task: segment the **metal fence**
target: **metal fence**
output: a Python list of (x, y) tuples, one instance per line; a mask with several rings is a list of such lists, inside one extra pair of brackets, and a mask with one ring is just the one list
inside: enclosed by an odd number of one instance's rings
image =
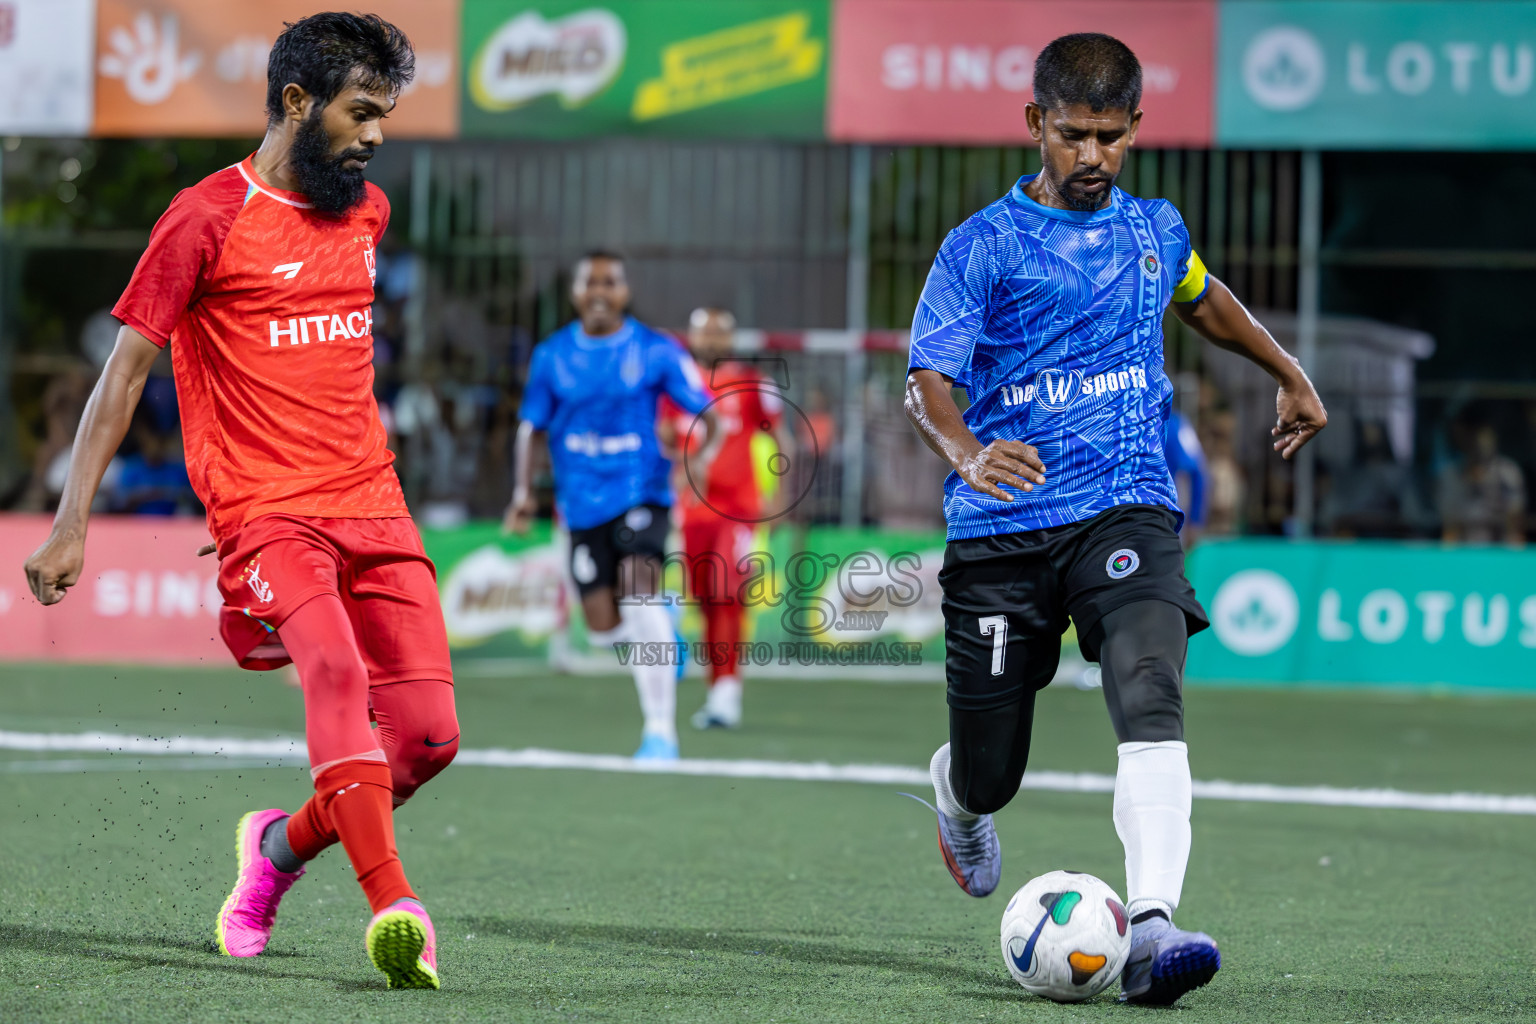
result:
[[(611, 140), (569, 143), (387, 145), (371, 171), (395, 203), (380, 265), (379, 386), (398, 433), (402, 477), (413, 505), (452, 516), (496, 514), (507, 498), (516, 404), (531, 346), (567, 318), (570, 266), (593, 246), (627, 254), (638, 316), (662, 328), (680, 328), (695, 305), (730, 306), (744, 326), (770, 329), (907, 328), (931, 260), (945, 233), (1039, 165), (1036, 152), (1014, 148), (869, 147)], [(1223, 497), (1217, 528), (1253, 532), (1292, 531), (1314, 519), (1323, 532), (1435, 536), (1443, 520), (1440, 476), (1476, 462), (1474, 436), (1492, 429), (1506, 461), (1536, 469), (1536, 372), (1516, 358), (1500, 380), (1486, 369), (1506, 364), (1468, 343), (1459, 317), (1494, 279), (1503, 290), (1528, 286), (1536, 261), (1519, 231), (1478, 216), (1424, 221), (1402, 216), (1402, 190), (1378, 196), (1380, 155), (1168, 150), (1133, 152), (1119, 184), (1131, 193), (1174, 201), (1207, 265), (1294, 347), (1298, 336), (1317, 338), (1313, 363), (1335, 421), (1304, 479), (1272, 456), (1265, 439), (1274, 401), (1270, 382), (1168, 318), (1167, 362), (1180, 409), (1213, 452), (1213, 489)], [(0, 449), (0, 493), (14, 499), (49, 426), (47, 389), (83, 362), (79, 342), (91, 314), (112, 302), (169, 194), (244, 151), (239, 143), (6, 140), (4, 243), (0, 250), (0, 417), (17, 425)], [(837, 439), (803, 513), (817, 521), (937, 525), (940, 466), (913, 434), (899, 410), (904, 361), (892, 352), (788, 353), (791, 400), (818, 408)], [(1307, 288), (1323, 290), (1323, 307), (1356, 318), (1309, 327), (1292, 316)], [(1422, 153), (1402, 162), (1426, 186), (1454, 175), (1451, 156)], [(1398, 498), (1346, 500), (1361, 469)], [(1501, 175), (1536, 174), (1536, 158), (1503, 154), (1496, 162)], [(1456, 362), (1482, 353), (1470, 380), (1457, 380)], [(1478, 306), (1480, 330), (1512, 332), (1492, 315)], [(1432, 378), (1415, 368), (1438, 346)], [(133, 212), (103, 220), (106, 205)], [(1315, 175), (1309, 222), (1307, 173)], [(1519, 351), (1516, 336), (1492, 341)], [(63, 207), (64, 183), (78, 199)], [(1315, 248), (1301, 244), (1310, 223)]]

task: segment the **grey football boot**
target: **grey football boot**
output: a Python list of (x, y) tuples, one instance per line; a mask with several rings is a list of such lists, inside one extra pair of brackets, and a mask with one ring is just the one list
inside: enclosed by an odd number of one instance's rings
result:
[(1183, 931), (1161, 916), (1154, 916), (1131, 926), (1131, 947), (1122, 976), (1122, 1002), (1163, 1006), (1171, 1005), (1187, 992), (1209, 983), (1221, 967), (1221, 956), (1215, 940), (1203, 933)]

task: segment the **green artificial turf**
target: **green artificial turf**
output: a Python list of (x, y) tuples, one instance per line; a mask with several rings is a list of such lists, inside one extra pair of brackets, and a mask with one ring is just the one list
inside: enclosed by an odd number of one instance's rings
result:
[[(295, 764), (224, 768), (144, 756), (0, 752), (0, 1021), (254, 1021), (924, 1021), (1503, 1021), (1536, 1019), (1536, 818), (1196, 801), (1194, 849), (1179, 922), (1211, 932), (1223, 945), (1224, 971), (1171, 1012), (1117, 1006), (1109, 996), (1074, 1007), (1028, 998), (1004, 971), (996, 930), (1008, 891), (1058, 866), (1091, 871), (1121, 889), (1123, 877), (1108, 796), (1026, 792), (997, 817), (1006, 861), (999, 894), (971, 900), (952, 884), (935, 849), (931, 814), (886, 786), (455, 766), (397, 816), (401, 856), (437, 923), (443, 992), (387, 993), (360, 941), (368, 912), (340, 849), (321, 857), (285, 901), (271, 948), (261, 958), (235, 962), (214, 953), (211, 923), (233, 877), (233, 824), (246, 809), (301, 802), (308, 776)], [(1204, 689), (1189, 694), (1188, 732), (1197, 779), (1505, 793), (1536, 793), (1536, 700)], [(299, 696), (273, 676), (211, 671), (0, 666), (0, 729), (258, 737), (303, 734)], [(946, 734), (941, 688), (812, 680), (749, 685), (747, 728), (736, 734), (683, 735), (685, 756), (921, 765)], [(625, 679), (496, 678), (465, 671), (457, 688), (464, 746), (629, 753), (639, 736), (632, 686)], [(1050, 689), (1040, 697), (1034, 767), (1113, 773), (1115, 743), (1097, 694)], [(69, 760), (68, 772), (21, 771), (40, 760)], [(703, 695), (690, 680), (679, 698), (685, 716)]]

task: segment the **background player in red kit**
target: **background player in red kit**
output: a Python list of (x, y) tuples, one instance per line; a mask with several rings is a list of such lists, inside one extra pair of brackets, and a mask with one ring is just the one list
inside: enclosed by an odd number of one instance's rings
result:
[[(712, 646), (708, 697), (704, 706), (691, 717), (692, 724), (698, 729), (738, 727), (741, 721), (743, 689), (735, 652), (742, 635), (746, 610), (737, 598), (744, 579), (739, 563), (751, 550), (756, 527), (768, 517), (757, 472), (761, 459), (754, 455), (753, 441), (760, 432), (774, 436), (785, 466), (793, 453), (793, 437), (782, 427), (782, 404), (775, 385), (750, 364), (731, 358), (735, 319), (727, 309), (698, 308), (690, 316), (688, 344), (716, 396), (711, 406), (718, 418), (723, 439), (718, 454), (703, 468), (693, 459), (684, 468), (693, 475), (678, 486), (681, 527), (691, 576), (691, 596), (700, 602), (705, 641)], [(698, 438), (692, 436), (693, 418), (665, 400), (661, 428), (667, 443), (697, 449)]]
[(42, 604), (57, 603), (82, 572), (88, 512), (105, 467), (122, 440), (150, 368), (163, 346), (171, 346), (188, 466), (220, 558), (221, 633), (237, 662), (252, 670), (295, 664), (303, 688), (314, 795), (291, 817), (277, 808), (245, 814), (236, 830), (240, 874), (218, 917), (219, 948), (230, 956), (254, 956), (266, 946), (280, 898), (303, 873), (303, 863), (338, 841), (344, 846), (374, 912), (365, 937), (370, 957), (392, 987), (437, 988), (434, 931), (403, 872), (394, 839), (391, 811), (454, 758), (458, 736), (448, 651), (432, 566), (407, 512), (373, 396), (371, 315), (376, 250), (389, 221), (389, 203), (362, 173), (382, 137), (380, 123), (414, 73), (414, 53), (402, 32), (376, 17), (323, 12), (288, 26), (273, 46), (268, 63), (268, 131), (257, 153), (180, 193), (162, 216), (114, 314), (125, 324), (82, 418), (67, 483), (50, 537), (26, 563), (29, 585)]

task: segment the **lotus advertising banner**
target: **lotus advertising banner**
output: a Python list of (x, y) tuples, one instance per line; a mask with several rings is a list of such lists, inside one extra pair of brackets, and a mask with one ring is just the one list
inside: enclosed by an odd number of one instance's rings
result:
[(1267, 684), (1428, 685), (1501, 690), (1536, 690), (1536, 551), (1379, 542), (1295, 543), (1281, 541), (1237, 540), (1204, 542), (1191, 554), (1188, 573), (1209, 613), (1213, 628), (1191, 639), (1187, 675), (1195, 680)]
[(1361, 2), (1357, 0), (1288, 0), (1284, 2), (1234, 2), (1221, 4), (1218, 54), (1217, 141), (1223, 146), (1335, 149), (1468, 148), (1536, 148), (1536, 4), (1525, 2)]
[(483, 138), (516, 137), (559, 138), (614, 134), (818, 139), (823, 136), (828, 35), (828, 0), (611, 0), (606, 4), (583, 0), (464, 0), (462, 135)]

